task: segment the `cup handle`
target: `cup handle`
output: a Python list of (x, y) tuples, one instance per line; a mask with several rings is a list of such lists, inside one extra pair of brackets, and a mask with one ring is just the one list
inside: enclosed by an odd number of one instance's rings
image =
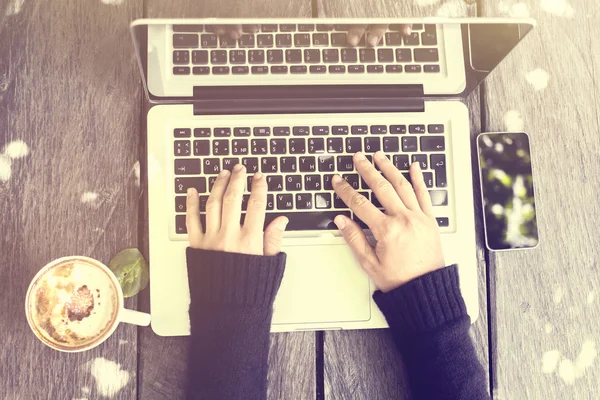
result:
[(120, 322), (141, 326), (148, 326), (151, 321), (151, 315), (146, 313), (128, 309), (122, 309), (119, 318)]

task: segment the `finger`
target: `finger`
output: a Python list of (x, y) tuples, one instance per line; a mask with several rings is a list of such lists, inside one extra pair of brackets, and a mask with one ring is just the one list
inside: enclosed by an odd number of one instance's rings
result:
[(414, 210), (420, 209), (415, 193), (410, 183), (394, 165), (384, 154), (383, 152), (376, 152), (374, 158), (376, 163), (383, 173), (385, 177), (393, 187), (403, 204), (407, 209)]
[(281, 250), (281, 246), (284, 232), (287, 225), (289, 221), (286, 217), (280, 216), (271, 222), (265, 230), (264, 237), (264, 256), (273, 256), (278, 254)]
[(366, 41), (369, 45), (373, 46), (377, 46), (379, 44), (387, 30), (388, 25), (371, 25), (367, 36)]
[(343, 179), (338, 175), (334, 175), (332, 178), (333, 187), (336, 193), (352, 211), (374, 231), (374, 234), (379, 225), (386, 216), (378, 209), (364, 196), (356, 191)]
[(373, 248), (368, 241), (362, 229), (358, 224), (347, 217), (340, 215), (335, 217), (334, 222), (342, 234), (345, 240), (358, 260), (360, 264), (367, 272), (380, 263)]
[(367, 29), (367, 25), (351, 25), (348, 31), (347, 38), (348, 44), (351, 46), (357, 46), (365, 33), (366, 29)]
[(247, 31), (252, 33), (256, 33), (260, 30), (259, 25), (255, 24), (253, 25), (244, 25), (243, 28)]
[(410, 174), (413, 188), (417, 200), (421, 210), (428, 216), (433, 217), (434, 215), (433, 208), (430, 195), (425, 183), (422, 171), (418, 162), (416, 162), (411, 165), (410, 170)]
[(199, 211), (199, 198), (198, 193), (195, 188), (189, 188), (187, 192), (186, 207), (186, 225), (190, 247), (195, 248), (199, 248), (203, 237), (202, 229)]
[(238, 24), (239, 25), (230, 25), (226, 28), (228, 28), (229, 36), (233, 39), (239, 39), (242, 35), (243, 31), (242, 30), (242, 26)]
[(213, 233), (219, 231), (221, 225), (221, 221), (222, 199), (227, 187), (229, 181), (230, 175), (229, 171), (223, 169), (219, 174), (214, 184), (206, 204), (206, 233)]
[(381, 175), (365, 157), (362, 153), (359, 152), (354, 155), (354, 163), (357, 170), (367, 184), (375, 194), (377, 198), (388, 214), (394, 215), (405, 210), (405, 208), (391, 183)]
[(246, 170), (242, 164), (238, 164), (234, 166), (228, 186), (223, 198), (221, 216), (221, 230), (236, 229), (239, 231), (240, 227), (242, 200), (246, 178), (245, 174)]
[(400, 25), (400, 32), (404, 35), (406, 36), (411, 34), (412, 32), (412, 24), (404, 24)]
[(247, 206), (247, 212), (243, 228), (247, 233), (262, 234), (265, 218), (267, 195), (267, 185), (266, 180), (262, 174), (256, 173), (253, 178), (251, 194)]

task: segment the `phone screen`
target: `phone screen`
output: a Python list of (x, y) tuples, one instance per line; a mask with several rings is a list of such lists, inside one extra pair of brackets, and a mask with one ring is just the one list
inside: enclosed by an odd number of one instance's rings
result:
[(536, 247), (539, 241), (536, 216), (529, 136), (524, 133), (485, 133), (478, 136), (477, 144), (479, 155), (479, 159), (486, 242), (489, 250), (504, 250)]

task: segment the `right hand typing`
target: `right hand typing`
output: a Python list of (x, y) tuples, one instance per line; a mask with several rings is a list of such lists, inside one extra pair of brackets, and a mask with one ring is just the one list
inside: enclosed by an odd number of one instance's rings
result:
[(444, 267), (444, 261), (439, 230), (433, 211), (431, 200), (418, 163), (413, 163), (410, 168), (411, 185), (382, 152), (377, 152), (373, 158), (385, 176), (385, 179), (361, 153), (356, 153), (353, 159), (355, 167), (364, 180), (373, 191), (385, 209), (385, 214), (377, 208), (366, 198), (352, 188), (347, 182), (337, 175), (332, 180), (334, 190), (338, 195), (371, 230), (377, 242), (375, 248), (371, 246), (360, 226), (352, 220), (342, 215), (335, 217), (335, 222), (363, 268), (381, 291), (388, 292), (420, 276)]

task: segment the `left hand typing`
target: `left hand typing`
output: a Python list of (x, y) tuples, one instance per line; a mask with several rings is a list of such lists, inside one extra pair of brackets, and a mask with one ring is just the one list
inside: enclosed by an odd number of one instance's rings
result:
[(248, 201), (246, 218), (243, 225), (240, 224), (242, 208), (242, 199), (246, 177), (246, 170), (243, 165), (239, 164), (234, 167), (232, 172), (225, 170), (220, 173), (215, 182), (206, 204), (206, 225), (204, 234), (200, 221), (198, 192), (193, 187), (188, 190), (187, 200), (186, 223), (190, 247), (200, 249), (256, 255), (274, 256), (280, 252), (283, 233), (288, 222), (287, 217), (279, 217), (270, 223), (263, 233), (267, 199), (267, 185), (265, 177), (259, 173), (255, 174), (252, 181), (250, 197)]

